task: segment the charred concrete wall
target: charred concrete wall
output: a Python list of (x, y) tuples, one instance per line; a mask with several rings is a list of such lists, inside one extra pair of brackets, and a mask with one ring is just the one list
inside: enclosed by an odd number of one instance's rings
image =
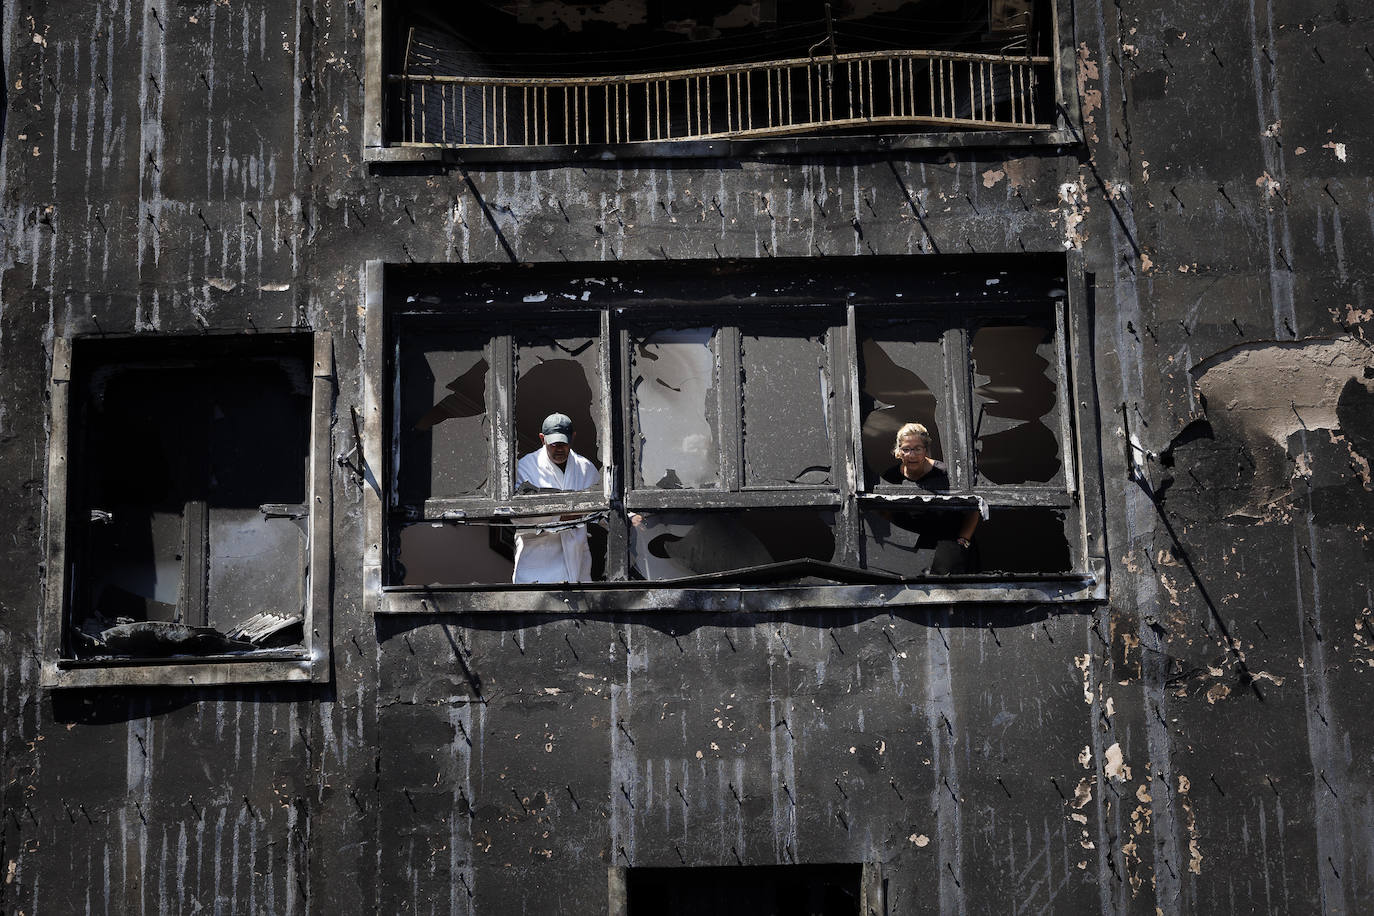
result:
[[(12, 912), (605, 912), (608, 868), (868, 862), (881, 866), (889, 913), (1039, 909), (1067, 912), (1357, 911), (1374, 893), (1370, 733), (1364, 698), (1374, 659), (1370, 614), (1371, 308), (1366, 292), (1374, 231), (1366, 97), (1374, 69), (1369, 16), (1350, 2), (1060, 2), (1060, 22), (1077, 52), (1078, 142), (1059, 147), (944, 149), (703, 159), (373, 168), (363, 162), (364, 3), (110, 2), (16, 3), (4, 7), (3, 302), (0, 320), (0, 500), (7, 529), (0, 589), (4, 771), (0, 906)], [(717, 617), (698, 613), (377, 617), (375, 584), (365, 580), (365, 485), (340, 465), (332, 479), (332, 676), (325, 685), (51, 691), (39, 687), (43, 596), (61, 570), (45, 569), (50, 374), (56, 338), (315, 328), (333, 337), (336, 395), (332, 456), (350, 451), (349, 408), (365, 405), (364, 263), (676, 261), (1082, 251), (1093, 329), (1085, 363), (1101, 408), (1080, 415), (1082, 435), (1098, 444), (1110, 569), (1109, 600), (1089, 605), (878, 607)]]

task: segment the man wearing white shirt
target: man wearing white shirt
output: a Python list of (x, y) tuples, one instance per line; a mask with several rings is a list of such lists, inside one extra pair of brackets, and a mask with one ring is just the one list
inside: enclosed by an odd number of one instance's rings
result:
[[(551, 530), (533, 528), (521, 529), (517, 532), (513, 583), (585, 582), (591, 580), (591, 558), (586, 524)], [(540, 436), (543, 447), (520, 458), (517, 466), (516, 489), (526, 483), (538, 488), (571, 491), (588, 490), (599, 482), (600, 474), (593, 464), (570, 449), (575, 434), (571, 419), (562, 413), (553, 413), (544, 419)], [(576, 520), (579, 515), (561, 515), (560, 521)]]

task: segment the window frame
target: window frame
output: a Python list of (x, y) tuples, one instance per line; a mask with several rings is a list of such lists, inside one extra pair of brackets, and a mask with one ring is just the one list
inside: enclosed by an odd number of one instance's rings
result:
[[(389, 584), (383, 572), (390, 559), (389, 527), (381, 491), (369, 492), (366, 575), (375, 613), (636, 613), (673, 609), (715, 612), (761, 612), (861, 606), (887, 606), (970, 602), (1008, 604), (1096, 602), (1108, 597), (1100, 482), (1088, 468), (1097, 468), (1096, 441), (1082, 437), (1083, 425), (1092, 423), (1096, 402), (1091, 363), (1084, 361), (1083, 341), (1090, 340), (1091, 327), (1081, 255), (1054, 252), (1066, 260), (1067, 289), (1055, 309), (1059, 359), (1057, 387), (1063, 401), (1069, 440), (1065, 472), (1073, 466), (1073, 490), (1061, 486), (1049, 494), (1007, 493), (992, 504), (1005, 508), (1038, 506), (1051, 502), (1066, 509), (1064, 524), (1074, 569), (1064, 574), (1020, 574), (995, 579), (985, 575), (904, 580), (900, 583), (866, 580), (858, 570), (853, 581), (831, 585), (747, 585), (621, 580), (558, 586), (502, 583), (432, 586)], [(365, 269), (366, 372), (370, 386), (364, 448), (372, 467), (389, 467), (391, 440), (383, 421), (381, 393), (388, 390), (395, 367), (387, 365), (387, 263), (373, 260)], [(868, 492), (861, 489), (862, 461), (856, 456), (837, 469), (837, 562), (856, 562), (860, 503), (897, 503), (923, 497)], [(857, 368), (831, 378), (850, 401), (845, 413), (859, 424)], [(603, 467), (604, 499), (596, 502), (598, 509), (614, 504), (624, 470), (607, 461)], [(626, 546), (612, 526), (606, 575), (624, 571), (611, 565)], [(844, 348), (852, 348), (855, 334), (855, 305), (845, 307)], [(531, 512), (564, 511), (569, 502), (561, 498), (528, 507)], [(977, 505), (977, 498), (966, 493), (944, 498)], [(624, 423), (608, 403), (605, 408), (609, 424)], [(621, 448), (628, 448), (628, 429), (620, 430)], [(784, 500), (758, 502), (761, 506), (782, 507)], [(697, 508), (725, 508), (706, 499)], [(846, 435), (847, 448), (851, 453), (856, 435)], [(620, 515), (627, 516), (635, 507), (627, 501)], [(729, 502), (731, 508), (748, 508), (740, 502)], [(405, 271), (412, 265), (397, 265), (390, 269)], [(607, 322), (613, 308), (602, 308)]]
[(377, 167), (398, 164), (524, 163), (529, 162), (687, 158), (742, 158), (894, 150), (974, 148), (1045, 148), (1083, 145), (1082, 108), (1077, 92), (1076, 55), (1071, 26), (1075, 15), (1074, 0), (1045, 0), (1051, 19), (1051, 91), (1055, 123), (1053, 129), (996, 129), (881, 133), (870, 135), (821, 135), (747, 139), (677, 140), (537, 146), (462, 147), (437, 144), (404, 144), (387, 137), (387, 73), (386, 32), (394, 6), (403, 0), (370, 0), (365, 7), (364, 40), (364, 92), (363, 161)]
[[(74, 351), (88, 347), (115, 348), (130, 336), (108, 335), (54, 338), (49, 384), (50, 424), (45, 520), (46, 540), (46, 571), (40, 639), (42, 650), (40, 683), (47, 688), (79, 688), (137, 686), (209, 686), (271, 682), (320, 683), (331, 678), (332, 481), (330, 439), (335, 383), (332, 341), (329, 333), (318, 331), (255, 334), (263, 338), (310, 336), (311, 402), (309, 407), (306, 554), (309, 570), (302, 589), (306, 597), (302, 646), (237, 654), (178, 655), (156, 658), (136, 656), (82, 659), (63, 654), (72, 620), (73, 572), (69, 564), (69, 540), (77, 534), (69, 528), (69, 500), (76, 473), (69, 464), (72, 431)], [(229, 334), (205, 334), (193, 339), (200, 345), (207, 338)], [(170, 335), (157, 337), (157, 342), (177, 340)]]

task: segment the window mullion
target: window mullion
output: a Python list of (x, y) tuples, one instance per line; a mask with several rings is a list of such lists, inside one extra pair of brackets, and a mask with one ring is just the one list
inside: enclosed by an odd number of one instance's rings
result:
[(1077, 495), (1077, 480), (1075, 464), (1075, 446), (1072, 420), (1074, 404), (1070, 397), (1069, 370), (1067, 355), (1067, 329), (1066, 300), (1060, 299), (1055, 302), (1055, 347), (1057, 363), (1056, 395), (1061, 406), (1060, 423), (1061, 450), (1065, 488), (1070, 495)]
[(719, 432), (717, 439), (719, 444), (723, 488), (728, 492), (739, 492), (743, 481), (742, 450), (743, 434), (742, 415), (743, 381), (741, 377), (741, 336), (738, 326), (722, 326), (717, 333), (718, 350), (717, 361), (719, 375), (716, 387), (717, 395)]
[(499, 500), (509, 500), (513, 494), (516, 462), (520, 456), (516, 455), (514, 405), (515, 369), (514, 342), (511, 334), (493, 336), (491, 343), (491, 371), (494, 384), (490, 386), (488, 413), (493, 426), (491, 480), (495, 481), (494, 496)]
[(856, 308), (852, 304), (846, 308), (846, 319), (844, 327), (833, 327), (828, 337), (828, 356), (835, 395), (831, 400), (830, 412), (832, 427), (838, 433), (830, 438), (837, 443), (834, 452), (843, 502), (836, 520), (836, 539), (839, 547), (837, 561), (845, 565), (858, 567), (860, 530), (857, 494), (865, 484), (858, 466), (861, 450), (861, 430), (858, 401), (858, 341)]
[(957, 321), (952, 313), (943, 338), (945, 365), (945, 400), (947, 414), (945, 421), (954, 432), (944, 457), (946, 464), (953, 467), (952, 484), (956, 490), (974, 489), (977, 478), (974, 458), (976, 446), (973, 436), (973, 421), (971, 409), (971, 380), (969, 366), (969, 335), (964, 321)]
[(208, 540), (208, 515), (206, 503), (203, 499), (189, 500), (183, 504), (182, 553), (182, 582), (180, 612), (183, 623), (190, 626), (208, 626), (206, 593), (208, 586), (207, 578)]
[(626, 436), (629, 425), (626, 419), (631, 407), (626, 380), (629, 374), (624, 363), (628, 351), (626, 329), (613, 326), (611, 310), (605, 309), (600, 312), (600, 350), (602, 421), (606, 429), (602, 442), (602, 481), (604, 495), (613, 507), (606, 520), (607, 534), (605, 576), (608, 581), (624, 581), (628, 579), (629, 534), (627, 513), (623, 511), (627, 469), (630, 453)]

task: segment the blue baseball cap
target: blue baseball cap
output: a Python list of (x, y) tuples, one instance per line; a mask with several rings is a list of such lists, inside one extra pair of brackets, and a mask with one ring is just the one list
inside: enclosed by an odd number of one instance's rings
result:
[(555, 412), (549, 415), (544, 419), (541, 430), (545, 444), (569, 443), (573, 428), (573, 424), (571, 418), (564, 414)]

